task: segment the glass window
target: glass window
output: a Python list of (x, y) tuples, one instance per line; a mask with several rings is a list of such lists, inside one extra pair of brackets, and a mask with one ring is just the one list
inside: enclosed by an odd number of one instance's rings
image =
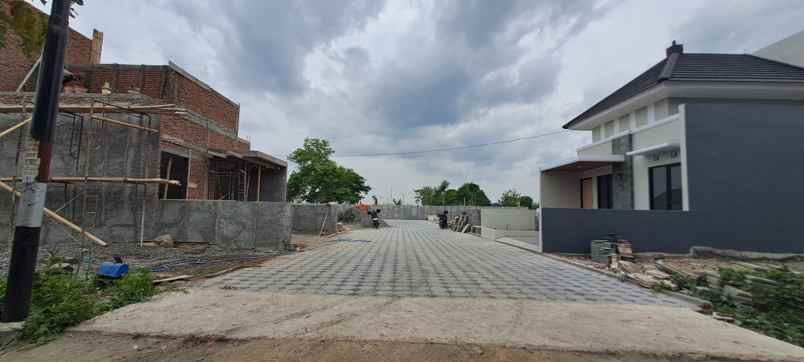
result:
[(672, 164), (668, 165), (655, 167), (649, 169), (651, 204), (650, 202), (651, 209), (664, 210), (682, 210), (682, 189), (680, 164)]
[(601, 135), (601, 126), (597, 126), (599, 127), (596, 127), (592, 130), (593, 142), (597, 142), (598, 141), (602, 138)]

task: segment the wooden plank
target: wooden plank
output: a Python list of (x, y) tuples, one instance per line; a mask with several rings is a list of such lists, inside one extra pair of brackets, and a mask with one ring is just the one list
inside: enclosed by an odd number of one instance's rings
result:
[[(85, 236), (89, 239), (98, 244), (102, 246), (107, 246), (106, 242), (94, 235), (88, 232), (79, 226), (75, 224), (47, 208), (45, 208), (44, 211), (45, 215), (67, 227), (72, 230)], [(15, 190), (9, 185), (4, 182), (0, 181), (0, 188), (13, 193), (18, 199), (22, 196), (19, 191)]]
[(27, 118), (27, 119), (1, 132), (0, 133), (0, 138), (1, 138), (11, 133), (30, 122), (33, 118)]

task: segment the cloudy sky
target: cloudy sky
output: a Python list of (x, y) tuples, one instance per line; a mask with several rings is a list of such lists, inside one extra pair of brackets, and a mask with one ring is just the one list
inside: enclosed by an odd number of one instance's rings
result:
[(252, 147), (284, 158), (308, 136), (330, 139), (340, 162), (364, 175), (382, 201), (401, 196), (411, 203), (414, 188), (448, 179), (454, 186), (469, 181), (479, 183), (493, 200), (509, 187), (534, 196), (538, 194), (538, 166), (574, 154), (575, 147), (590, 142), (590, 134), (571, 132), (520, 142), (457, 151), (380, 157), (342, 157), (352, 155), (402, 152), (477, 144), (555, 132), (565, 122), (664, 57), (664, 48), (675, 38), (690, 52), (750, 52), (804, 28), (804, 2), (798, 0), (604, 1), (582, 0), (421, 1), (417, 0), (235, 1), (86, 0), (71, 25), (86, 35), (96, 28), (104, 32), (103, 63), (165, 64), (171, 59), (241, 105), (241, 136), (252, 141)]

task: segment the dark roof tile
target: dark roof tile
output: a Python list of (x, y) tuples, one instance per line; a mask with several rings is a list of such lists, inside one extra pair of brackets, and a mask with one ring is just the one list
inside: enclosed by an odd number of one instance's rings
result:
[(666, 58), (653, 66), (567, 123), (563, 127), (568, 128), (584, 120), (602, 112), (656, 85), (665, 80), (682, 81), (717, 81), (738, 82), (742, 81), (767, 82), (804, 82), (804, 68), (799, 67), (751, 55), (742, 54), (679, 53), (676, 59)]

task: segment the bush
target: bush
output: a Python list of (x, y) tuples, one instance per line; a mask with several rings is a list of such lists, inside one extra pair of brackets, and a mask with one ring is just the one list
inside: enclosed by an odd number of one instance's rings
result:
[(149, 269), (139, 269), (130, 272), (124, 277), (110, 286), (106, 291), (109, 297), (110, 309), (115, 309), (130, 304), (141, 302), (147, 300), (155, 294), (156, 289), (153, 283), (153, 278)]
[[(734, 317), (741, 326), (796, 345), (804, 346), (804, 277), (786, 269), (751, 273), (744, 271), (725, 268), (720, 270), (721, 282), (725, 285), (731, 285), (746, 290), (752, 294), (752, 308), (739, 307), (731, 301), (713, 300), (716, 312)], [(747, 275), (753, 275), (775, 281), (777, 285), (769, 285), (762, 283), (748, 283)]]
[(29, 316), (23, 325), (22, 339), (40, 342), (60, 333), (69, 327), (94, 317), (104, 309), (98, 301), (97, 292), (91, 282), (76, 279), (70, 274), (54, 272), (40, 272), (35, 274), (32, 295), (32, 302)]
[[(131, 271), (123, 278), (106, 287), (98, 288), (92, 280), (78, 279), (71, 274), (58, 270), (47, 269), (35, 272), (29, 316), (23, 325), (20, 339), (36, 343), (48, 341), (68, 328), (110, 310), (134, 303), (145, 301), (156, 293), (152, 276), (149, 270), (144, 269)], [(4, 277), (0, 282), (0, 296), (5, 296), (6, 281)]]

